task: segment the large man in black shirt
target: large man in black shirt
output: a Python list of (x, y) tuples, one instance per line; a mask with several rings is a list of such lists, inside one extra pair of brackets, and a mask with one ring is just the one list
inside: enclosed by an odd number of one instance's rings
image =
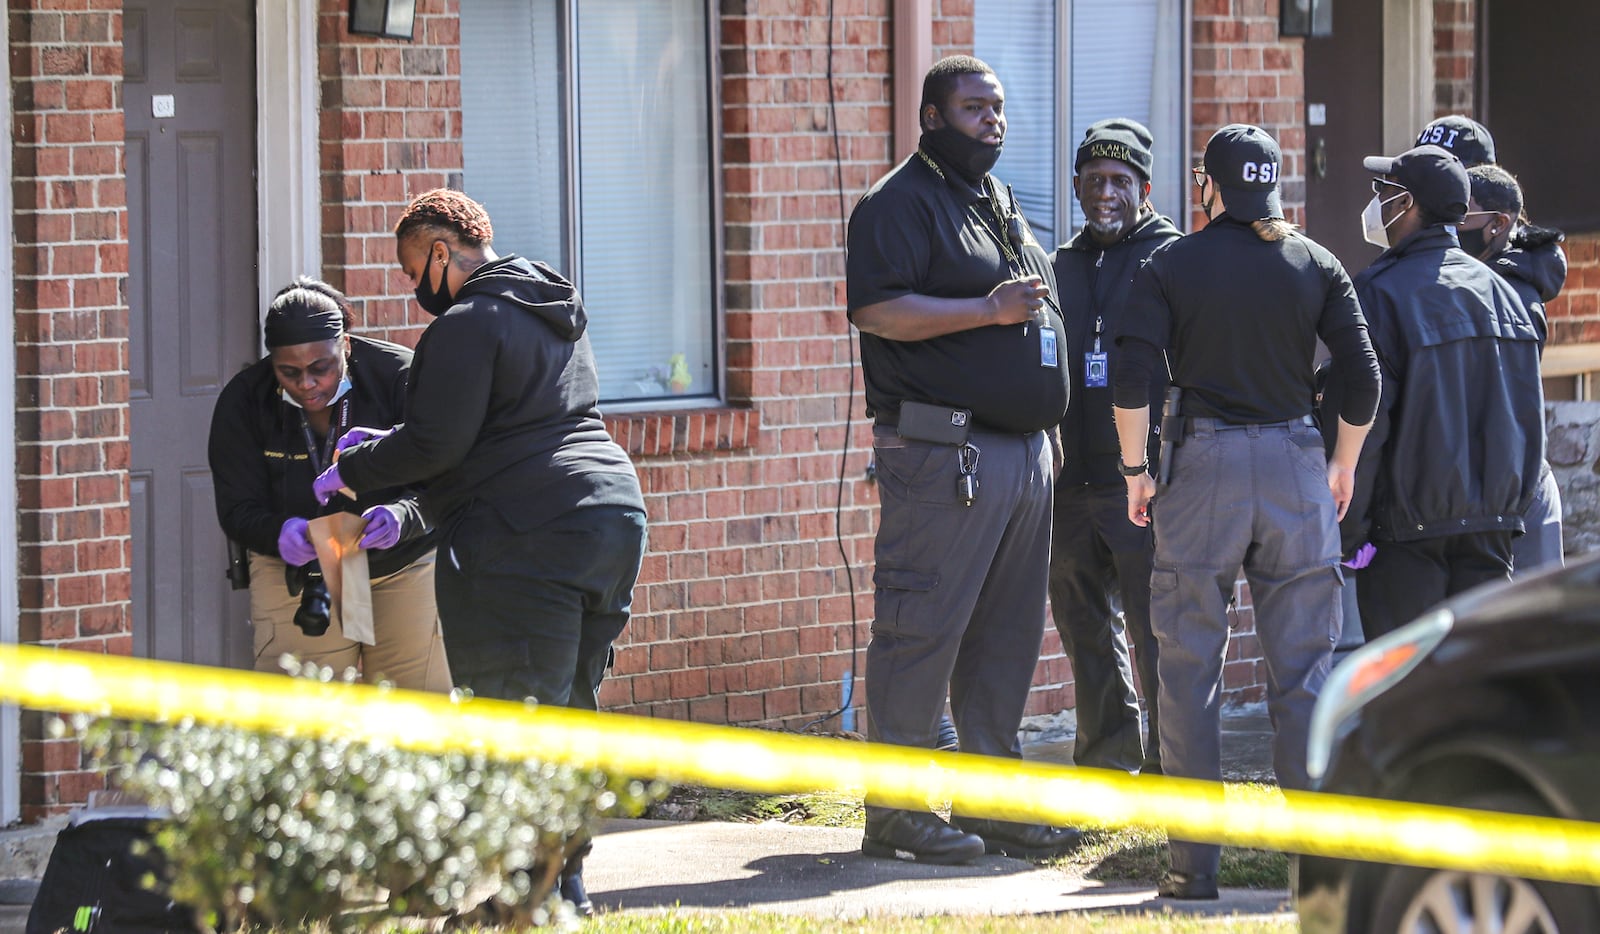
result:
[[(1266, 663), (1269, 708), (1275, 729), (1274, 769), (1283, 788), (1307, 788), (1306, 750), (1311, 711), (1328, 672), (1341, 621), (1338, 520), (1352, 495), (1356, 461), (1377, 401), (1377, 366), (1350, 280), (1334, 256), (1284, 222), (1278, 191), (1280, 152), (1275, 141), (1258, 127), (1234, 124), (1216, 131), (1205, 149), (1204, 170), (1195, 170), (1208, 226), (1155, 252), (1136, 279), (1120, 332), (1122, 356), (1112, 375), (1130, 521), (1145, 526), (1156, 485), (1147, 468), (1150, 383), (1164, 349), (1170, 358), (1173, 384), (1183, 391), (1183, 424), (1156, 515), (1151, 614), (1159, 646), (1162, 764), (1166, 774), (1216, 781), (1220, 778), (1219, 703), (1229, 632), (1227, 608), (1241, 564), (1251, 589), (1257, 634)], [(1167, 898), (1216, 898), (1219, 846), (1172, 840), (1170, 874), (1159, 890)], [(1316, 340), (1321, 337), (1348, 378), (1331, 460), (1311, 416)]]
[(1390, 631), (1448, 596), (1487, 581), (1510, 578), (1512, 537), (1519, 532), (1539, 479), (1543, 456), (1543, 402), (1538, 355), (1540, 334), (1512, 286), (1459, 248), (1453, 227), (1464, 220), (1471, 194), (1467, 171), (1455, 154), (1428, 144), (1391, 158), (1369, 157), (1363, 165), (1376, 174), (1373, 198), (1364, 214), (1369, 239), (1387, 249), (1355, 281), (1382, 367), (1382, 399), (1369, 443), (1362, 454), (1359, 493), (1346, 521), (1346, 540), (1359, 542), (1364, 527), (1377, 551), (1361, 575), (1358, 590), (1362, 626), (1368, 640)]
[[(1063, 326), (1050, 298), (1052, 269), (1007, 188), (990, 176), (1006, 131), (1003, 88), (990, 68), (976, 58), (957, 56), (936, 62), (923, 83), (920, 148), (867, 191), (849, 219), (847, 281), (849, 317), (860, 331), (867, 406), (874, 421), (874, 452), (881, 502), (875, 557), (876, 610), (867, 657), (867, 710), (872, 741), (932, 748), (947, 691), (963, 752), (1020, 757), (1017, 731), (1033, 678), (1043, 633), (1048, 568), (1054, 428), (1066, 408), (1067, 387), (1058, 344)], [(1053, 856), (1076, 844), (1076, 832), (1029, 824), (954, 816), (950, 825), (926, 810), (897, 810), (869, 804), (863, 850), (868, 855), (941, 863), (963, 863), (987, 851), (1022, 856)]]
[[(1150, 772), (1160, 772), (1156, 649), (1149, 618), (1152, 539), (1149, 531), (1126, 521), (1127, 489), (1117, 469), (1119, 452), (1107, 369), (1117, 352), (1109, 336), (1121, 316), (1134, 275), (1155, 249), (1181, 236), (1176, 226), (1149, 204), (1153, 138), (1146, 127), (1130, 119), (1110, 119), (1091, 124), (1077, 150), (1072, 186), (1084, 213), (1085, 228), (1055, 251), (1053, 264), (1065, 329), (1063, 366), (1070, 372), (1073, 389), (1061, 431), (1066, 460), (1056, 484), (1050, 574), (1051, 613), (1072, 666), (1076, 701), (1076, 738), (1072, 757), (1077, 765)], [(1142, 739), (1140, 710), (1129, 657), (1132, 642), (1149, 710), (1149, 742)], [(1152, 404), (1159, 406), (1166, 382), (1164, 370), (1151, 384)], [(1158, 436), (1152, 432), (1148, 452), (1154, 459)], [(1120, 597), (1121, 619), (1112, 603)]]

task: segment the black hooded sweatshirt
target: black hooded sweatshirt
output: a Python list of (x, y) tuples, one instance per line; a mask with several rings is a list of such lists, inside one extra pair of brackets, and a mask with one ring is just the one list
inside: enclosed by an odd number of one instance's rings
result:
[(1505, 251), (1487, 260), (1488, 264), (1509, 283), (1523, 300), (1538, 332), (1541, 351), (1547, 339), (1548, 325), (1544, 304), (1554, 299), (1560, 293), (1567, 275), (1567, 259), (1560, 245), (1565, 235), (1556, 229), (1525, 225), (1518, 230)]
[(408, 387), (405, 423), (392, 434), (345, 450), (339, 463), (340, 477), (355, 490), (429, 481), (421, 501), (426, 517), (446, 530), (475, 501), (494, 509), (516, 532), (523, 532), (577, 509), (604, 504), (644, 508), (636, 473), (626, 453), (609, 437), (598, 410), (598, 381), (582, 303), (573, 285), (548, 266), (512, 255), (486, 263), (466, 279), (449, 310), (430, 324), (416, 346)]
[[(1136, 272), (1156, 249), (1182, 235), (1168, 218), (1152, 211), (1144, 214), (1121, 240), (1103, 248), (1086, 229), (1056, 250), (1052, 259), (1064, 325), (1064, 365), (1069, 369), (1072, 389), (1060, 432), (1066, 459), (1058, 484), (1125, 486), (1118, 465), (1121, 459), (1119, 440), (1113, 417), (1113, 392), (1109, 385), (1089, 389), (1085, 384), (1085, 351), (1093, 351), (1097, 318), (1101, 332), (1100, 348), (1114, 364), (1119, 352), (1112, 340)], [(1150, 381), (1151, 429), (1147, 454), (1153, 467), (1157, 459), (1159, 418), (1167, 379), (1164, 371)]]

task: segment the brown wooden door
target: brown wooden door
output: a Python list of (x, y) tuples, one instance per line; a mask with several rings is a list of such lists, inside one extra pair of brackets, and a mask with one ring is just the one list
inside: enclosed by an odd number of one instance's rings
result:
[(1360, 218), (1362, 209), (1371, 196), (1370, 176), (1361, 165), (1364, 156), (1383, 154), (1383, 0), (1338, 0), (1333, 7), (1333, 36), (1305, 39), (1305, 75), (1307, 115), (1306, 233), (1338, 256), (1352, 277), (1376, 258), (1380, 251), (1363, 240)]
[(130, 265), (128, 280), (134, 650), (138, 655), (206, 664), (248, 667), (252, 658), (247, 599), (225, 580), (226, 546), (216, 516), (205, 450), (216, 395), (229, 378), (257, 355), (254, 22), (253, 0), (130, 0), (124, 5), (125, 107)]

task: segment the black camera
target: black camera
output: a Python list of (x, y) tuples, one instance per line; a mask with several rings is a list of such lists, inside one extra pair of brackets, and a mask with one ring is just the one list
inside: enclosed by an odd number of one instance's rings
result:
[(290, 596), (298, 595), (301, 601), (292, 621), (308, 637), (322, 636), (328, 630), (331, 614), (331, 598), (319, 566), (316, 561), (299, 568), (289, 566), (285, 575)]

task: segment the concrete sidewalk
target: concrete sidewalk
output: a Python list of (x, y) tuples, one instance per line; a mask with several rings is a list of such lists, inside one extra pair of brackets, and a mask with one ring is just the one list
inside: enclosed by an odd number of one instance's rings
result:
[(862, 857), (860, 829), (795, 826), (773, 822), (754, 824), (621, 820), (608, 823), (584, 867), (590, 896), (599, 911), (711, 910), (732, 909), (831, 918), (1046, 914), (1072, 912), (1172, 911), (1177, 914), (1223, 916), (1288, 916), (1287, 890), (1224, 889), (1216, 902), (1178, 902), (1158, 899), (1154, 887), (1074, 879), (1060, 871), (1000, 856), (985, 856), (966, 866), (931, 866)]
[[(842, 919), (887, 916), (1050, 914), (1060, 912), (1164, 912), (1200, 916), (1291, 917), (1288, 890), (1224, 889), (1218, 902), (1159, 900), (1153, 886), (1103, 883), (1073, 878), (1061, 871), (998, 856), (985, 856), (966, 866), (929, 866), (862, 857), (860, 828), (825, 828), (770, 822), (757, 824), (619, 820), (606, 824), (585, 867), (586, 884), (597, 909), (604, 911), (714, 910), (727, 908)], [(1263, 706), (1230, 710), (1223, 727), (1224, 775), (1234, 781), (1271, 781), (1271, 729)], [(1071, 762), (1070, 715), (1063, 721), (1036, 718), (1023, 733), (1025, 757), (1042, 761)]]
[[(1063, 872), (1000, 856), (985, 856), (966, 866), (928, 866), (862, 857), (860, 829), (798, 826), (775, 822), (756, 824), (617, 819), (606, 824), (586, 865), (586, 883), (597, 908), (605, 911), (654, 912), (678, 907), (689, 910), (735, 909), (830, 918), (894, 916), (1051, 914), (1061, 912), (1162, 912), (1198, 916), (1290, 917), (1287, 890), (1224, 889), (1218, 902), (1185, 902), (1157, 899), (1154, 887), (1078, 880)], [(1224, 774), (1231, 780), (1271, 781), (1270, 727), (1263, 706), (1229, 710), (1223, 721)], [(1054, 762), (1071, 762), (1072, 722), (1069, 712), (1054, 718), (1032, 718), (1022, 733), (1026, 758)], [(24, 862), (13, 847), (10, 860), (0, 859), (0, 878), (42, 873), (43, 861), (35, 852)], [(0, 905), (0, 934), (22, 934), (27, 906)]]

